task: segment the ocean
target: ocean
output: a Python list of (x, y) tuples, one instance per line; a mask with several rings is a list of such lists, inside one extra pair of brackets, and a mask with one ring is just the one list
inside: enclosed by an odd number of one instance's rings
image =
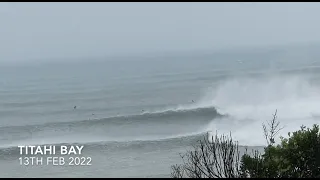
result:
[[(285, 137), (289, 131), (298, 130), (302, 124), (308, 126), (319, 122), (320, 112), (320, 54), (318, 50), (308, 51), (308, 47), (303, 50), (290, 49), (258, 50), (189, 54), (134, 56), (108, 58), (97, 60), (42, 63), (31, 62), (23, 65), (0, 66), (0, 177), (170, 177), (171, 165), (182, 163), (180, 155), (211, 131), (221, 134), (232, 133), (232, 137), (239, 142), (242, 148), (247, 147), (261, 149), (266, 144), (263, 135), (262, 123), (272, 119), (272, 115), (277, 111), (278, 119), (285, 128), (279, 134)], [(83, 165), (22, 164), (19, 158), (45, 156), (37, 155), (26, 155), (20, 152), (18, 146), (29, 146), (31, 145), (51, 145), (57, 148), (74, 145), (83, 146), (82, 154), (74, 156), (90, 159), (90, 163)]]

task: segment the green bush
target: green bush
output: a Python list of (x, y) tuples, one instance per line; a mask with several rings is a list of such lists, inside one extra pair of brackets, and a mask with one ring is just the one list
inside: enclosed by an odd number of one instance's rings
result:
[(276, 146), (275, 143), (274, 138), (282, 128), (278, 127), (280, 123), (276, 121), (276, 112), (273, 119), (268, 123), (269, 127), (268, 129), (266, 125), (263, 125), (264, 134), (268, 144), (263, 153), (256, 152), (255, 150), (251, 156), (247, 152), (239, 158), (238, 143), (232, 141), (232, 138), (228, 139), (225, 135), (220, 138), (216, 135), (216, 139), (212, 139), (211, 144), (206, 138), (194, 146), (194, 150), (188, 152), (183, 156), (183, 164), (172, 166), (171, 176), (174, 178), (193, 177), (200, 178), (224, 178), (229, 177), (252, 178), (320, 178), (320, 137), (319, 126), (315, 124), (311, 129), (301, 125), (301, 129), (292, 133), (288, 133), (288, 138), (280, 137), (281, 142)]
[[(242, 171), (249, 171), (250, 177), (257, 177), (280, 178), (315, 178), (320, 177), (320, 134), (318, 125), (313, 125), (312, 129), (302, 126), (300, 130), (292, 133), (292, 135), (288, 132), (288, 138), (281, 137), (281, 143), (278, 145), (270, 145), (265, 148), (264, 154), (258, 157), (251, 157), (247, 155), (242, 156), (241, 162), (242, 168), (241, 166)], [(257, 167), (257, 163), (259, 166), (259, 168), (255, 168)]]

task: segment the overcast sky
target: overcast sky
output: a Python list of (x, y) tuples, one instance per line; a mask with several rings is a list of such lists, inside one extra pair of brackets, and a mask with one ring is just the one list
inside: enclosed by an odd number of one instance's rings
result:
[(237, 46), (255, 46), (284, 44), (298, 42), (315, 42), (320, 41), (320, 26), (319, 22), (320, 12), (320, 3), (219, 3), (215, 2), (209, 3), (91, 3), (2, 3), (0, 5), (0, 62), (11, 61), (18, 61), (45, 60), (59, 58), (102, 57), (109, 55), (171, 51), (196, 50), (206, 50), (226, 48)]

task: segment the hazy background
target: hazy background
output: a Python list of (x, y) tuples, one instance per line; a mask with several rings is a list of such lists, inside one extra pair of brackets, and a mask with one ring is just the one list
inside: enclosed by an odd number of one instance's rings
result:
[[(251, 148), (263, 148), (265, 142), (261, 125), (271, 118), (277, 108), (278, 119), (285, 127), (279, 135), (286, 137), (288, 132), (297, 131), (302, 124), (309, 127), (320, 122), (320, 28), (318, 21), (320, 13), (320, 4), (312, 3), (109, 3), (0, 3), (0, 177), (170, 177), (170, 166), (182, 162), (179, 154), (185, 152), (209, 131), (227, 134), (232, 133), (234, 140), (238, 140), (241, 145)], [(72, 145), (84, 145), (84, 156), (92, 157), (92, 166), (20, 166), (18, 159), (21, 155), (16, 145), (52, 145), (59, 146), (63, 144)]]
[(320, 3), (220, 3), (216, 2), (208, 3), (78, 3), (8, 3), (1, 2), (0, 7), (0, 64), (6, 62), (17, 63), (15, 62), (73, 60), (99, 58), (116, 55), (126, 55), (150, 53), (159, 53), (171, 51), (210, 51), (228, 48), (250, 46), (263, 46), (300, 43), (316, 42), (320, 40), (320, 26), (317, 22), (320, 14)]

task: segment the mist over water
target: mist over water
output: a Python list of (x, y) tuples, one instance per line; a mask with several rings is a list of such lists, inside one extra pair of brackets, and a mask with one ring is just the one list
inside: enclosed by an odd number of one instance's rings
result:
[[(301, 125), (309, 126), (320, 121), (320, 69), (314, 61), (315, 55), (311, 59), (300, 55), (298, 59), (287, 60), (291, 53), (281, 53), (275, 51), (244, 53), (220, 53), (215, 54), (165, 57), (123, 59), (119, 61), (98, 61), (75, 63), (38, 64), (5, 68), (0, 73), (0, 116), (0, 162), (0, 169), (8, 169), (3, 174), (7, 177), (18, 177), (51, 176), (55, 174), (64, 174), (60, 168), (50, 168), (46, 174), (35, 167), (26, 171), (16, 163), (19, 156), (18, 145), (45, 145), (80, 144), (85, 146), (86, 156), (92, 156), (96, 164), (84, 170), (77, 169), (71, 177), (84, 177), (79, 171), (86, 171), (88, 177), (123, 177), (122, 168), (127, 169), (125, 177), (168, 177), (171, 165), (180, 162), (180, 154), (210, 131), (219, 134), (229, 134), (243, 146), (265, 146), (262, 123), (271, 120), (276, 110), (278, 119), (284, 128), (279, 135), (287, 136), (287, 132), (299, 129)], [(92, 170), (98, 172), (92, 176)]]
[[(184, 153), (209, 132), (213, 135), (232, 133), (232, 137), (240, 143), (242, 151), (246, 145), (250, 149), (262, 148), (265, 144), (262, 123), (271, 120), (276, 110), (278, 119), (284, 127), (278, 136), (287, 136), (287, 132), (297, 130), (302, 125), (310, 126), (320, 121), (320, 27), (318, 21), (320, 4), (300, 3), (146, 3), (8, 3), (2, 2), (0, 9), (0, 177), (170, 177), (170, 166), (181, 162), (180, 153)], [(84, 146), (82, 156), (92, 158), (92, 166), (28, 166), (20, 165), (18, 145), (50, 145), (58, 147), (77, 145)]]
[(320, 88), (319, 84), (313, 84), (311, 75), (290, 75), (276, 76), (272, 75), (265, 78), (253, 79), (243, 79), (231, 80), (223, 83), (213, 90), (209, 90), (200, 103), (204, 106), (210, 104), (218, 106), (218, 112), (230, 115), (218, 121), (213, 120), (207, 129), (216, 130), (221, 133), (227, 133), (231, 131), (235, 139), (239, 140), (241, 145), (249, 145), (254, 146), (265, 145), (265, 142), (262, 129), (262, 124), (272, 119), (275, 112), (277, 109), (277, 118), (285, 128), (278, 135), (286, 137), (287, 133), (299, 129), (301, 125), (305, 125), (309, 127), (320, 121), (318, 116), (320, 112), (319, 108), (320, 102)]

